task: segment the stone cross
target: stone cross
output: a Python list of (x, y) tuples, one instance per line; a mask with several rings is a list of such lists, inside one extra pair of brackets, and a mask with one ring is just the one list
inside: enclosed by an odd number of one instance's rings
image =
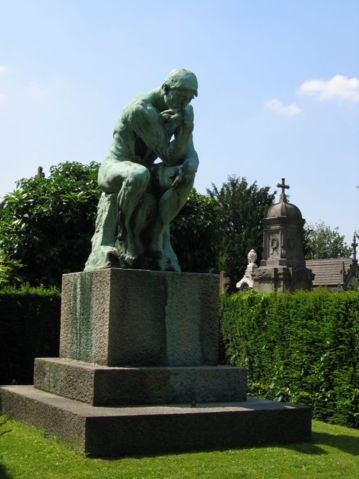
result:
[(353, 240), (353, 242), (351, 246), (353, 247), (353, 262), (356, 262), (357, 260), (357, 248), (358, 244), (356, 240), (356, 236), (357, 237), (356, 233), (354, 233)]
[(281, 198), (282, 199), (286, 199), (285, 190), (290, 188), (290, 186), (285, 184), (285, 178), (282, 178), (282, 182), (277, 184), (277, 187), (282, 189)]

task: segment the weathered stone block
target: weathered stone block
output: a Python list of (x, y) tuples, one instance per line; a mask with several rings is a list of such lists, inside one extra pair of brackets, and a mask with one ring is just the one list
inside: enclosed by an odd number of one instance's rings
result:
[(105, 406), (149, 404), (194, 403), (246, 401), (246, 369), (227, 366), (161, 367), (113, 367), (101, 366), (72, 360), (53, 358), (36, 358), (35, 363), (34, 386), (39, 389), (96, 406)]
[(22, 421), (70, 443), (90, 456), (118, 456), (130, 454), (156, 454), (166, 452), (242, 447), (278, 443), (284, 444), (294, 442), (309, 441), (311, 437), (311, 411), (308, 407), (249, 398), (246, 402), (226, 403), (187, 405), (136, 406), (116, 408), (104, 407), (96, 407), (35, 389), (31, 386), (5, 386), (0, 389), (0, 401), (3, 413), (16, 420)]
[(73, 359), (111, 366), (189, 366), (218, 364), (218, 276), (207, 274), (162, 272), (139, 270), (106, 269), (63, 275), (60, 350), (60, 357)]

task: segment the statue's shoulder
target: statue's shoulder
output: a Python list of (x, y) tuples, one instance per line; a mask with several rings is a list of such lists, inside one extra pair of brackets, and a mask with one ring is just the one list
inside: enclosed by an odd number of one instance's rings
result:
[(153, 119), (159, 116), (159, 111), (155, 107), (153, 103), (154, 91), (150, 91), (150, 92), (139, 95), (136, 97), (128, 104), (123, 113), (128, 120), (133, 121), (139, 121), (147, 119)]

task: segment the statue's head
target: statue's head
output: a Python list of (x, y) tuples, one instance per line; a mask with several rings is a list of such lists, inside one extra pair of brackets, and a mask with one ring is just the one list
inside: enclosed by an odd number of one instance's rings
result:
[(168, 107), (174, 109), (183, 109), (194, 97), (198, 95), (198, 82), (195, 74), (188, 70), (184, 69), (174, 69), (169, 74), (162, 86), (161, 89), (163, 96)]

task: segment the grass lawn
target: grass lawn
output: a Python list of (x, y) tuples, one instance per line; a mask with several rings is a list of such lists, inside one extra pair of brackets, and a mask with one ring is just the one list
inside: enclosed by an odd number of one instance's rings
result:
[(359, 478), (359, 431), (339, 426), (330, 425), (317, 421), (313, 421), (313, 439), (311, 443), (274, 447), (266, 447), (164, 455), (153, 457), (130, 457), (114, 460), (89, 459), (69, 446), (52, 439), (47, 438), (39, 431), (12, 421), (2, 422), (0, 429), (0, 479), (127, 479), (153, 478), (158, 479), (171, 478), (182, 479), (191, 478), (235, 479), (248, 478), (252, 479), (339, 478), (344, 479)]

